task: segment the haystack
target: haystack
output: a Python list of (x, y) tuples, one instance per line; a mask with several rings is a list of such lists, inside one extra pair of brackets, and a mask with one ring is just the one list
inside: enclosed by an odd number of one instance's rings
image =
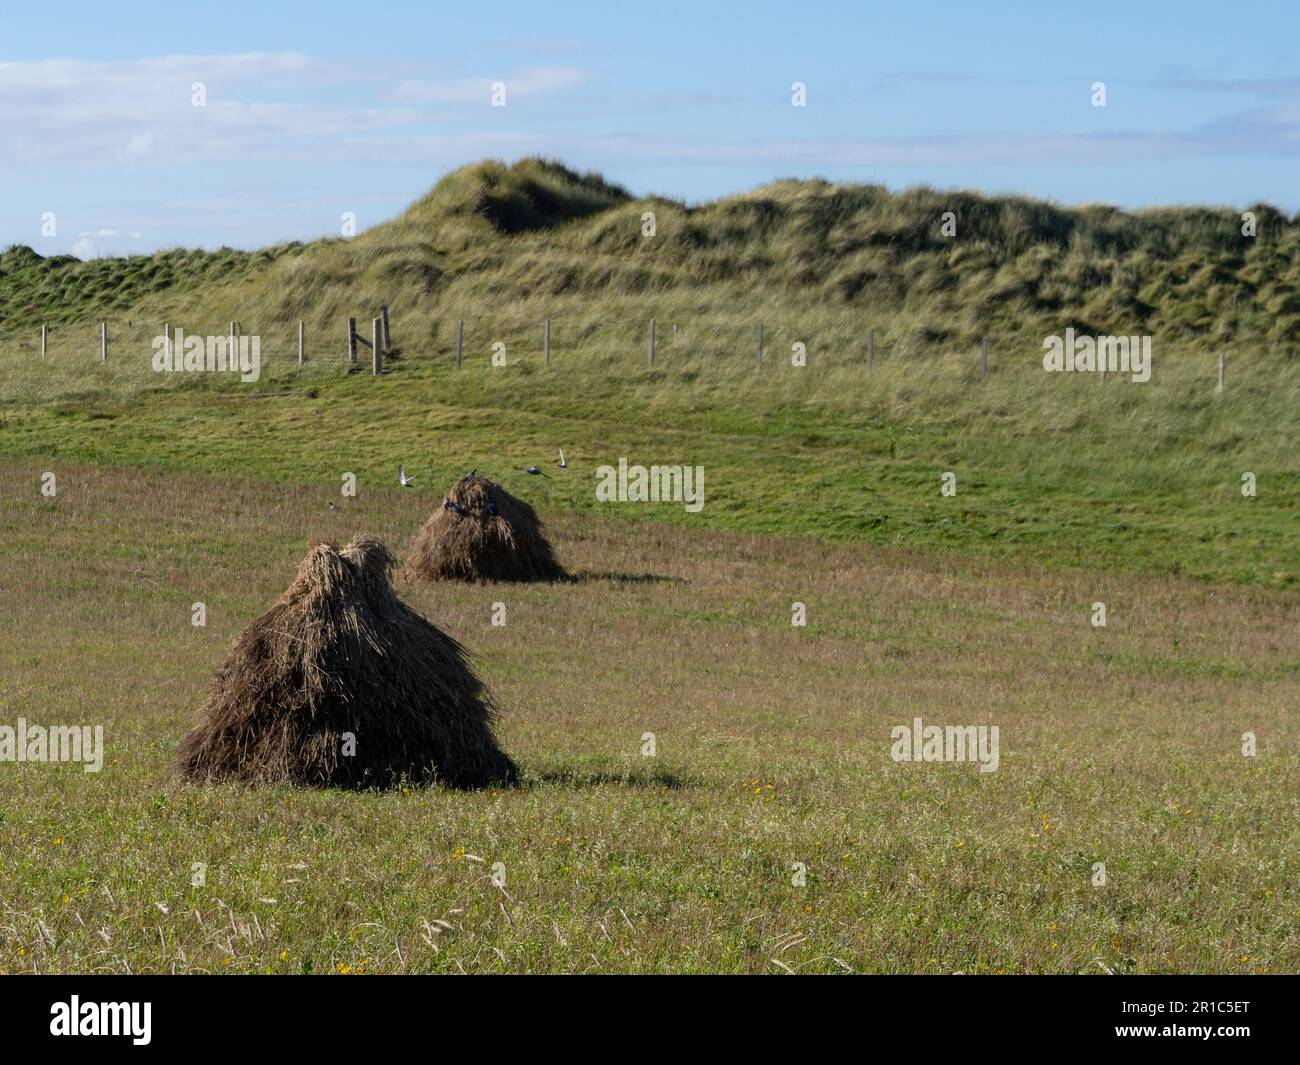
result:
[(542, 524), (533, 508), (498, 485), (482, 477), (467, 475), (452, 485), (439, 508), (429, 518), (413, 542), (406, 565), (415, 576), (428, 580), (459, 580), (533, 581), (561, 579), (565, 574), (542, 530)]
[(437, 782), (464, 788), (515, 782), (518, 770), (493, 736), (494, 707), (460, 644), (400, 601), (389, 580), (395, 558), (380, 540), (362, 537), (341, 550), (328, 543), (313, 547), (281, 599), (245, 630), (217, 675), (199, 724), (180, 741), (177, 774), (191, 781), (222, 780), (321, 786), (384, 787), (403, 779), (416, 783)]

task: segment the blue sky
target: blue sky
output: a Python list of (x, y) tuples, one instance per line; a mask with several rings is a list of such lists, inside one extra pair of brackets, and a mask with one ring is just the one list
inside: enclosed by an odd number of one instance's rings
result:
[[(479, 4), (227, 1), (220, 3), (15, 4), (4, 12), (0, 49), (0, 246), (25, 242), (43, 253), (118, 254), (182, 245), (248, 247), (338, 233), (343, 212), (355, 213), (360, 230), (395, 215), (454, 167), (486, 157), (550, 156), (644, 192), (699, 202), (788, 176), (1027, 193), (1066, 202), (1276, 204), (1291, 213), (1300, 210), (1300, 4), (1294, 3), (917, 3), (590, 3), (493, 0)], [(807, 85), (807, 107), (791, 107), (792, 83)], [(492, 107), (491, 84), (506, 86), (506, 107)], [(1093, 107), (1091, 85), (1106, 85), (1106, 107)], [(192, 83), (206, 86), (206, 107), (192, 106)], [(55, 235), (40, 232), (44, 214), (55, 214)]]

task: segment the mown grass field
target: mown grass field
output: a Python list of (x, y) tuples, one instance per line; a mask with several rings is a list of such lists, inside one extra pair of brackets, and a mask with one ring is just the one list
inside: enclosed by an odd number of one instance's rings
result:
[[(0, 937), (5, 971), (351, 972), (446, 971), (1042, 972), (1293, 971), (1300, 962), (1297, 820), (1300, 673), (1294, 592), (1172, 578), (1067, 571), (893, 547), (866, 547), (553, 512), (553, 534), (578, 583), (554, 586), (402, 587), (402, 595), (474, 650), (506, 713), (501, 735), (527, 775), (519, 792), (356, 793), (175, 787), (166, 780), (174, 747), (232, 638), (283, 589), (310, 539), (376, 531), (401, 550), (436, 497), (431, 492), (366, 491), (341, 514), (328, 512), (321, 490), (226, 474), (155, 473), (65, 463), (55, 502), (21, 490), (2, 512), (8, 563), (0, 574), (0, 699), (5, 721), (104, 722), (108, 756), (99, 775), (71, 766), (3, 766), (0, 872), (5, 908)], [(892, 762), (889, 729), (918, 715), (930, 723), (999, 723), (1002, 768)], [(8, 484), (36, 485), (44, 464), (5, 459)], [(208, 627), (190, 626), (191, 602), (207, 603)], [(808, 604), (807, 628), (790, 626), (793, 601)], [(1088, 609), (1107, 601), (1108, 626), (1093, 628)], [(1259, 736), (1258, 756), (1242, 757), (1242, 732)], [(192, 862), (207, 863), (207, 886), (191, 887)], [(507, 603), (507, 626), (488, 623), (495, 601)], [(1092, 887), (1093, 862), (1106, 863), (1108, 885)], [(792, 886), (792, 863), (806, 863), (807, 886)], [(655, 733), (657, 757), (641, 756), (643, 733)], [(493, 862), (505, 865), (505, 892), (488, 875)]]
[[(0, 763), (0, 971), (1277, 973), (1300, 970), (1300, 577), (1299, 248), (1296, 223), (1262, 207), (1260, 239), (1243, 243), (1235, 211), (1188, 208), (1135, 214), (943, 193), (787, 182), (702, 208), (631, 199), (595, 178), (531, 162), (458, 170), (403, 217), (349, 241), (72, 264), (12, 249), (0, 258), (0, 723), (104, 724), (105, 768)], [(473, 467), (538, 506), (576, 582), (534, 586), (399, 586), (400, 594), (471, 649), (504, 712), (500, 735), (526, 776), (517, 792), (349, 792), (175, 786), (168, 765), (232, 640), (284, 590), (311, 541), (377, 533), (401, 555), (452, 479)], [(263, 339), (261, 380), (152, 372), (150, 341), (164, 323), (221, 335), (232, 319)], [(1065, 328), (1155, 336), (1151, 381), (1043, 372), (1042, 339)], [(595, 468), (628, 462), (704, 466), (705, 509), (597, 502)], [(913, 721), (1000, 727), (1001, 768), (893, 762), (890, 730)], [(341, 327), (390, 303), (397, 350), (383, 377), (348, 371)], [(933, 232), (939, 210), (957, 206), (962, 238), (947, 243)], [(111, 359), (98, 362), (98, 318), (112, 320)], [(465, 365), (451, 362), (456, 319), (465, 320)], [(643, 209), (658, 211), (660, 238), (641, 237)], [(297, 319), (307, 321), (307, 365), (296, 363)], [(39, 321), (54, 322), (47, 359), (36, 349)], [(540, 357), (542, 319), (552, 320), (551, 366)], [(647, 366), (645, 327), (654, 316), (660, 345)], [(980, 375), (979, 337), (993, 337), (989, 375)], [(1215, 390), (1218, 354), (1227, 353), (1227, 389)], [(206, 603), (207, 627), (190, 625), (192, 603)], [(357, 475), (357, 498), (339, 496), (345, 473)], [(807, 604), (807, 627), (790, 625), (794, 602)], [(397, 489), (400, 462), (418, 487)]]
[[(339, 354), (297, 368), (296, 358), (273, 357), (256, 384), (151, 372), (148, 351), (123, 352), (106, 366), (87, 356), (48, 361), (0, 356), (0, 453), (44, 459), (258, 477), (336, 491), (344, 472), (355, 472), (366, 489), (393, 484), (398, 463), (438, 490), (470, 467), (502, 479), (533, 463), (551, 472), (561, 447), (574, 465), (572, 477), (524, 478), (527, 497), (548, 508), (597, 509), (592, 472), (605, 462), (686, 463), (705, 466), (707, 503), (702, 515), (627, 507), (622, 516), (881, 545), (927, 546), (1013, 560), (1296, 586), (1300, 474), (1296, 406), (1300, 399), (1300, 363), (1245, 356), (1230, 363), (1227, 392), (1215, 392), (1215, 356), (1204, 350), (1157, 351), (1157, 370), (1148, 384), (1042, 371), (1041, 354), (1021, 345), (995, 355), (988, 378), (980, 378), (978, 352), (879, 360), (869, 371), (862, 360), (754, 363), (743, 355), (712, 361), (666, 343), (652, 370), (627, 335), (600, 354), (555, 349), (549, 371), (534, 350), (502, 368), (490, 368), (486, 352), (457, 371), (445, 351), (410, 352), (381, 378), (349, 373)], [(957, 475), (957, 496), (939, 494), (945, 472)], [(1241, 494), (1246, 473), (1255, 475), (1255, 496)]]

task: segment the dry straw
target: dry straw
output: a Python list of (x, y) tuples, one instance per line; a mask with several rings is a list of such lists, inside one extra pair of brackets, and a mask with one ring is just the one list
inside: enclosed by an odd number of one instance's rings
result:
[(451, 486), (441, 506), (430, 517), (413, 542), (406, 564), (411, 574), (427, 580), (504, 581), (539, 581), (560, 579), (565, 576), (533, 508), (486, 478), (466, 475)]
[[(177, 774), (190, 781), (237, 780), (253, 783), (382, 788), (406, 781), (466, 788), (516, 782), (518, 769), (499, 746), (491, 728), (497, 712), (461, 645), (398, 599), (389, 578), (396, 559), (380, 540), (361, 537), (341, 550), (327, 543), (314, 547), (299, 567), (295, 580), (275, 604), (244, 631), (217, 676), (199, 725), (182, 739), (177, 758)], [(355, 751), (349, 753), (348, 733), (355, 737)]]

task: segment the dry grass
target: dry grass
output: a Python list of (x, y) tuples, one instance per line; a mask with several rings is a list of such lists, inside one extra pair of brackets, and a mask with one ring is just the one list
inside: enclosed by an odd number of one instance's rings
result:
[(423, 580), (506, 581), (557, 580), (565, 575), (542, 529), (542, 524), (533, 507), (485, 478), (466, 474), (453, 484), (413, 541), (406, 565), (412, 575)]
[(371, 787), (438, 781), (459, 788), (514, 783), (518, 772), (490, 732), (494, 711), (461, 646), (398, 599), (388, 579), (396, 560), (380, 540), (360, 537), (341, 550), (327, 543), (314, 547), (299, 567), (296, 578), (281, 598), (243, 632), (219, 672), (198, 726), (182, 739), (177, 759), (178, 774), (190, 781), (238, 780), (259, 784)]
[[(503, 710), (499, 734), (520, 763), (523, 788), (501, 792), (169, 788), (170, 754), (230, 641), (278, 592), (307, 539), (342, 539), (361, 530), (401, 544), (430, 508), (427, 494), (371, 491), (341, 515), (327, 511), (325, 492), (227, 476), (203, 478), (63, 466), (57, 503), (34, 494), (42, 465), (5, 461), (0, 472), (17, 490), (0, 515), (9, 564), (0, 573), (0, 721), (103, 722), (109, 754), (98, 776), (68, 766), (0, 765), (0, 967), (8, 971), (780, 971), (1032, 972), (1293, 971), (1299, 968), (1300, 778), (1295, 591), (1020, 566), (906, 550), (687, 529), (546, 512), (574, 583), (406, 585), (403, 598), (475, 652)], [(918, 715), (930, 722), (1000, 725), (1002, 768), (891, 762), (889, 729)], [(190, 627), (190, 604), (207, 603), (208, 628)], [(1110, 624), (1093, 629), (1088, 608), (1106, 601)], [(807, 603), (808, 627), (791, 627), (791, 602)], [(1243, 732), (1258, 735), (1259, 755), (1242, 756)], [(506, 627), (490, 624), (493, 602), (506, 603)], [(808, 866), (806, 886), (791, 884), (793, 862)], [(1107, 886), (1092, 886), (1095, 862), (1107, 864)], [(642, 757), (645, 732), (655, 733), (657, 757)], [(196, 862), (205, 864), (206, 885), (191, 886)]]

